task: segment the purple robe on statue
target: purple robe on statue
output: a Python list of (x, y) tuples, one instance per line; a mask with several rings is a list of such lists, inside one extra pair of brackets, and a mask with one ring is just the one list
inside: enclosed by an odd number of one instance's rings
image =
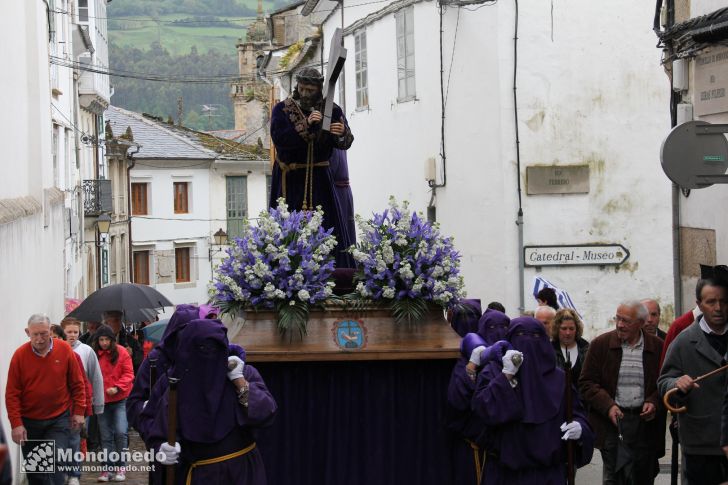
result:
[[(479, 416), (472, 412), (471, 403), (475, 388), (475, 383), (470, 379), (465, 370), (469, 357), (460, 357), (453, 370), (448, 389), (448, 396), (446, 411), (446, 421), (448, 429), (457, 436), (451, 447), (451, 454), (453, 465), (453, 483), (466, 485), (476, 483), (476, 469), (483, 464), (484, 454), (489, 445), (485, 423)], [(510, 320), (505, 314), (488, 308), (480, 320), (476, 318), (478, 333), (489, 346), (505, 337)], [(453, 315), (453, 327), (457, 319), (457, 315)], [(474, 299), (477, 303), (478, 309), (481, 303)]]
[(339, 219), (338, 223), (340, 238), (337, 242), (336, 253), (336, 268), (355, 268), (353, 257), (345, 250), (356, 243), (356, 228), (354, 215), (353, 196), (350, 184), (348, 166), (347, 155), (346, 150), (334, 149), (330, 158), (330, 163), (329, 170), (334, 186), (334, 196), (337, 209), (337, 214)]
[[(554, 351), (541, 323), (531, 317), (521, 317), (511, 321), (507, 336), (513, 347), (524, 354), (523, 362), (516, 376), (518, 383), (514, 389), (502, 371), (502, 363), (492, 362), (486, 365), (479, 375), (475, 393), (472, 402), (473, 410), (486, 424), (490, 444), (482, 484), (495, 485), (564, 485), (566, 475), (566, 444), (561, 438), (560, 426), (566, 421), (565, 390), (565, 373), (555, 365)], [(573, 387), (572, 397), (573, 417), (582, 426), (582, 434), (579, 440), (574, 441), (575, 464), (578, 468), (590, 462), (593, 451), (593, 435), (577, 392)]]
[[(310, 113), (304, 112), (292, 98), (288, 98), (274, 106), (271, 118), (271, 135), (276, 151), (276, 160), (273, 166), (271, 184), (269, 207), (276, 207), (278, 197), (285, 197), (290, 210), (301, 210), (305, 199), (312, 195), (312, 204), (308, 209), (313, 209), (320, 204), (324, 212), (323, 227), (328, 230), (332, 228), (338, 243), (337, 252), (344, 249), (343, 243), (347, 230), (342, 226), (335, 191), (334, 179), (328, 165), (334, 149), (347, 150), (353, 142), (353, 137), (340, 107), (334, 105), (332, 116), (334, 122), (343, 120), (346, 125), (346, 132), (340, 137), (322, 131), (320, 122), (310, 126), (306, 120)], [(313, 165), (311, 174), (308, 178), (306, 167), (310, 146)]]
[[(181, 446), (180, 460), (175, 473), (176, 483), (184, 484), (192, 464), (201, 460), (217, 458), (246, 449), (255, 444), (255, 429), (269, 425), (272, 421), (277, 408), (274, 400), (256, 369), (246, 364), (243, 375), (249, 384), (249, 404), (247, 408), (239, 404), (235, 387), (227, 378), (227, 360), (230, 350), (224, 325), (218, 320), (193, 320), (178, 333), (173, 365), (159, 379), (152, 390), (149, 400), (138, 418), (138, 429), (147, 447), (157, 449), (167, 436), (168, 375), (179, 378), (178, 392), (177, 440)], [(193, 483), (225, 483), (243, 485), (262, 485), (266, 484), (264, 464), (256, 446), (243, 455), (216, 463), (201, 465), (193, 469), (191, 477)]]

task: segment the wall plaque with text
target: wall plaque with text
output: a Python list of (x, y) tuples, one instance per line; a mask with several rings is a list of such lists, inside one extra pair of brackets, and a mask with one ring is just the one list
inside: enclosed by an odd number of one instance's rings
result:
[(712, 49), (706, 53), (698, 56), (694, 60), (694, 110), (696, 116), (719, 113), (728, 112), (728, 49)]
[(571, 166), (531, 166), (527, 167), (527, 173), (526, 182), (528, 195), (551, 194), (580, 194), (589, 192), (589, 165), (573, 165)]
[(558, 245), (550, 246), (524, 246), (524, 258), (525, 266), (555, 266), (618, 265), (627, 260), (630, 254), (628, 250), (620, 244), (588, 244), (580, 245), (562, 246)]

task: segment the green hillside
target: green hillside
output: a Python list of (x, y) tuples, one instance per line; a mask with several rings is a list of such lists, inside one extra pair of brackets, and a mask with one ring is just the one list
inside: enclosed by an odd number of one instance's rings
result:
[(172, 54), (181, 55), (189, 53), (192, 46), (196, 46), (199, 52), (203, 52), (213, 49), (221, 53), (226, 52), (235, 54), (236, 50), (235, 46), (239, 38), (244, 38), (246, 34), (246, 26), (249, 20), (241, 21), (239, 17), (214, 17), (218, 21), (228, 21), (232, 24), (237, 24), (237, 28), (226, 25), (221, 27), (207, 26), (199, 26), (191, 22), (185, 26), (169, 22), (175, 19), (171, 16), (164, 16), (159, 19), (167, 22), (150, 22), (118, 21), (109, 23), (109, 36), (111, 41), (122, 47), (132, 47), (147, 51), (153, 42), (157, 42)]
[[(111, 82), (115, 93), (111, 100), (114, 105), (134, 111), (147, 113), (177, 120), (181, 101), (183, 125), (200, 130), (234, 128), (234, 122), (229, 83), (201, 84), (143, 80), (136, 77), (159, 77), (178, 78), (182, 76), (202, 77), (236, 75), (238, 66), (236, 44), (240, 38), (245, 38), (247, 25), (256, 18), (257, 0), (120, 0), (108, 4), (109, 60), (111, 69), (132, 73), (124, 77), (111, 76)], [(275, 10), (293, 2), (288, 0), (263, 0), (264, 13)], [(214, 117), (205, 116), (204, 105), (215, 105), (217, 109)]]
[[(245, 37), (247, 25), (256, 18), (257, 0), (125, 0), (110, 3), (108, 7), (108, 21), (109, 40), (118, 46), (128, 46), (143, 50), (148, 50), (153, 42), (157, 42), (172, 54), (176, 55), (189, 53), (192, 46), (196, 46), (200, 54), (212, 49), (222, 52), (228, 51), (234, 53), (237, 40)], [(270, 12), (292, 2), (279, 0), (263, 0), (263, 12)]]

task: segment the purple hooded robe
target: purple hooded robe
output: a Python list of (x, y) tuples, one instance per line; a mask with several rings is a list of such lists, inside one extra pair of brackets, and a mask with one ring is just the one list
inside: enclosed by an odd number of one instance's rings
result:
[[(488, 456), (481, 484), (492, 485), (530, 485), (536, 483), (546, 485), (561, 485), (565, 482), (566, 470), (566, 444), (561, 438), (560, 426), (566, 421), (565, 390), (565, 376), (563, 370), (556, 367), (553, 348), (541, 323), (531, 317), (522, 317), (512, 320), (506, 336), (516, 350), (524, 354), (523, 362), (516, 376), (518, 383), (514, 389), (502, 371), (502, 362), (492, 362), (486, 365), (479, 375), (472, 403), (473, 409), (486, 425), (489, 438)], [(584, 410), (575, 387), (572, 391), (573, 418), (582, 426), (582, 435), (574, 444), (576, 466), (580, 467), (590, 462), (593, 451), (593, 433), (587, 421)]]
[(459, 303), (461, 303), (460, 307), (454, 309), (452, 314), (451, 323), (452, 328), (463, 338), (467, 333), (475, 333), (478, 329), (478, 323), (483, 314), (480, 299), (464, 299)]
[[(216, 320), (194, 320), (179, 332), (174, 364), (157, 382), (138, 420), (140, 434), (148, 447), (156, 449), (166, 440), (168, 409), (168, 376), (179, 378), (177, 396), (178, 400), (177, 439), (182, 449), (175, 474), (176, 483), (183, 485), (192, 464), (200, 460), (216, 458), (248, 448), (255, 443), (255, 429), (271, 424), (277, 408), (274, 400), (256, 369), (249, 365), (244, 367), (244, 376), (249, 384), (249, 403), (247, 409), (238, 402), (235, 386), (226, 378), (229, 346), (224, 325)], [(243, 485), (266, 485), (264, 463), (256, 446), (241, 456), (216, 463), (199, 466), (192, 471), (192, 483), (221, 483)]]
[[(488, 446), (485, 422), (471, 410), (471, 402), (475, 389), (475, 384), (464, 371), (470, 356), (460, 358), (453, 369), (448, 389), (448, 399), (446, 419), (448, 429), (458, 436), (451, 447), (453, 464), (453, 483), (460, 484), (472, 484), (476, 482), (476, 469), (478, 465), (482, 466), (485, 450)], [(488, 308), (477, 324), (477, 333), (489, 346), (504, 338), (511, 320), (503, 313)], [(455, 326), (456, 314), (453, 318), (453, 326)]]
[[(151, 387), (151, 361), (156, 359), (156, 376), (164, 375), (174, 359), (174, 355), (177, 342), (177, 334), (191, 321), (199, 318), (200, 309), (194, 305), (182, 304), (177, 306), (174, 313), (171, 317), (160, 341), (149, 353), (142, 363), (136, 375), (133, 387), (126, 404), (128, 423), (137, 430), (136, 421), (144, 406), (144, 401), (149, 399)], [(236, 355), (245, 361), (245, 349), (235, 344), (229, 344), (229, 355)]]

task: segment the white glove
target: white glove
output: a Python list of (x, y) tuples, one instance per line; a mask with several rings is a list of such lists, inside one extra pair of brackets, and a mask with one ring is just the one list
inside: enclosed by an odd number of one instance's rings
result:
[(243, 376), (244, 363), (239, 357), (235, 356), (228, 356), (228, 370), (227, 375), (228, 379), (232, 381), (238, 378), (242, 378)]
[[(505, 354), (502, 359), (503, 367), (502, 372), (505, 374), (515, 375), (518, 371), (522, 363), (523, 359), (523, 355), (521, 352), (514, 350), (508, 350)], [(515, 363), (513, 361), (513, 356), (519, 356), (516, 360), (521, 362)]]
[(479, 367), (481, 364), (481, 355), (484, 350), (485, 352), (485, 346), (477, 346), (472, 352), (469, 361)]
[(562, 440), (577, 440), (581, 437), (582, 431), (582, 427), (580, 423), (576, 421), (573, 421), (568, 423), (564, 422), (559, 429), (563, 432)]
[(159, 458), (159, 453), (164, 454), (164, 459), (158, 460), (161, 464), (166, 465), (178, 464), (178, 458), (181, 451), (181, 447), (179, 442), (175, 442), (174, 446), (169, 445), (167, 442), (163, 442), (160, 446), (159, 450), (157, 453), (157, 458)]

